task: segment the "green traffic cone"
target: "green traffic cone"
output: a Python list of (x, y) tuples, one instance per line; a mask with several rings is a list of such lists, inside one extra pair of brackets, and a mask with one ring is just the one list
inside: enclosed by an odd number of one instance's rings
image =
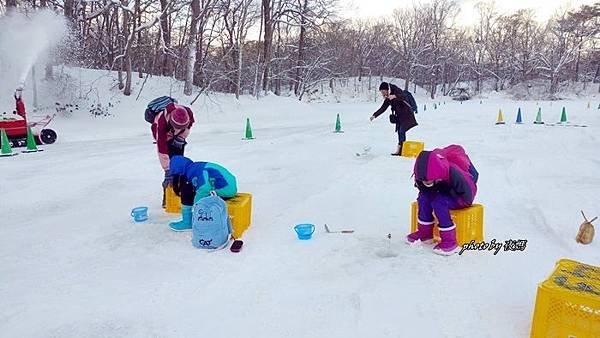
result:
[(243, 138), (247, 140), (254, 139), (251, 126), (250, 124), (250, 120), (248, 117), (246, 123), (245, 138)]
[(27, 130), (27, 139), (26, 150), (24, 150), (22, 151), (27, 153), (31, 152), (36, 152), (41, 150), (39, 149), (38, 149), (32, 132), (30, 127), (28, 125)]
[(18, 153), (13, 153), (10, 144), (5, 130), (4, 129), (0, 129), (0, 139), (1, 145), (0, 156), (9, 156), (18, 155)]
[(541, 107), (539, 107), (538, 110), (536, 118), (534, 122), (534, 124), (544, 124), (544, 122), (542, 120), (542, 116)]
[(339, 114), (337, 114), (335, 126), (335, 133), (343, 133), (341, 126), (341, 123)]
[(566, 108), (564, 107), (563, 106), (560, 120), (560, 123), (567, 123), (567, 121)]

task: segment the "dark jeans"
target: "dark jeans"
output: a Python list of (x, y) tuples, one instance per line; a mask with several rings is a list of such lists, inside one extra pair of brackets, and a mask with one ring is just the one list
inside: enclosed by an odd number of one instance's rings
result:
[[(181, 201), (182, 205), (190, 206), (194, 205), (196, 194), (196, 190), (192, 183), (188, 181), (185, 176), (181, 175), (178, 180), (174, 180), (174, 190), (179, 192), (180, 198), (181, 196)], [(221, 197), (225, 200), (229, 199), (231, 197)]]
[(398, 139), (398, 145), (402, 145), (405, 140), (406, 142), (406, 132), (402, 126), (398, 125), (397, 127)]
[(192, 183), (187, 180), (184, 176), (181, 176), (180, 180), (179, 181), (179, 188), (181, 200), (182, 205), (191, 206), (194, 204), (195, 194), (196, 196), (196, 191)]
[[(184, 156), (185, 144), (183, 146), (179, 147), (173, 146), (173, 142), (169, 142), (167, 143), (168, 147), (168, 154), (170, 159), (174, 156), (179, 155)], [(163, 186), (163, 192), (162, 207), (164, 208), (166, 205), (166, 188), (167, 187)], [(185, 204), (188, 205), (193, 205), (193, 196), (192, 199), (192, 203), (190, 204)]]

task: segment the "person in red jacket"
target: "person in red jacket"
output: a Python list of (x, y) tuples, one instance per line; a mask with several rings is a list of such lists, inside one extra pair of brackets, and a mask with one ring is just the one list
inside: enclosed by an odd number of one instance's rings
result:
[(15, 101), (16, 107), (16, 113), (25, 119), (26, 119), (26, 114), (24, 102), (23, 103), (22, 96), (23, 86), (19, 85), (16, 89), (14, 96), (16, 103)]
[(164, 179), (162, 184), (163, 188), (163, 209), (165, 206), (165, 189), (172, 184), (173, 177), (170, 173), (170, 157), (177, 155), (184, 156), (184, 148), (187, 143), (186, 139), (194, 122), (193, 114), (190, 108), (172, 103), (170, 103), (163, 111), (157, 114), (151, 127), (152, 133), (157, 145), (158, 158), (161, 166), (165, 173)]

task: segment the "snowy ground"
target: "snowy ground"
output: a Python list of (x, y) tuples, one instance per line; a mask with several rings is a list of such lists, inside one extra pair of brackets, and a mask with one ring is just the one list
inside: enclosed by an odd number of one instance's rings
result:
[[(395, 136), (385, 114), (372, 124), (367, 120), (379, 103), (305, 104), (290, 98), (267, 97), (258, 101), (244, 97), (238, 104), (230, 97), (218, 96), (220, 108), (203, 100), (193, 107), (199, 120), (190, 137), (187, 155), (193, 159), (220, 163), (237, 175), (240, 191), (254, 193), (253, 224), (244, 236), (245, 246), (241, 253), (199, 251), (190, 244), (190, 234), (170, 232), (167, 222), (176, 216), (162, 213), (160, 199), (162, 174), (141, 109), (147, 101), (121, 102), (114, 110), (116, 118), (93, 119), (84, 112), (70, 118), (60, 118), (52, 125), (59, 133), (59, 141), (42, 152), (0, 159), (0, 300), (0, 337), (196, 337), (206, 335), (217, 337), (528, 337), (537, 284), (550, 273), (556, 260), (564, 257), (600, 265), (600, 240), (584, 247), (573, 240), (581, 221), (581, 208), (590, 216), (600, 215), (600, 161), (598, 157), (600, 115), (597, 98), (572, 101), (540, 102), (546, 122), (558, 121), (563, 104), (571, 122), (588, 124), (587, 128), (532, 125), (538, 103), (492, 99), (461, 104), (449, 101), (434, 110), (432, 101), (416, 97), (429, 108), (416, 116), (420, 125), (408, 133), (409, 139), (425, 141), (427, 149), (454, 143), (463, 144), (481, 174), (477, 202), (485, 205), (485, 240), (528, 239), (525, 252), (466, 252), (462, 256), (442, 257), (431, 254), (425, 246), (408, 246), (402, 241), (409, 228), (410, 204), (417, 193), (411, 182), (412, 160), (388, 156), (395, 146)], [(306, 220), (318, 226), (311, 241), (298, 241), (291, 227)], [(129, 210), (138, 205), (150, 206), (150, 222), (132, 223)], [(242, 141), (245, 118), (250, 116), (256, 140)], [(356, 229), (353, 235), (327, 234), (322, 227), (325, 222), (335, 229)], [(336, 113), (341, 113), (344, 134), (332, 134)], [(494, 126), (499, 107), (503, 109), (508, 125)], [(514, 125), (517, 107), (523, 108), (525, 125)], [(354, 156), (366, 146), (372, 147), (368, 156)]]

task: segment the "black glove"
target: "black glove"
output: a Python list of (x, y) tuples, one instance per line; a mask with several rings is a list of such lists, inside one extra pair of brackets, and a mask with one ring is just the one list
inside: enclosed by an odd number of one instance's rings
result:
[(187, 143), (184, 138), (181, 137), (181, 136), (177, 136), (173, 138), (170, 143), (171, 143), (172, 147), (179, 150), (183, 150), (185, 146)]

